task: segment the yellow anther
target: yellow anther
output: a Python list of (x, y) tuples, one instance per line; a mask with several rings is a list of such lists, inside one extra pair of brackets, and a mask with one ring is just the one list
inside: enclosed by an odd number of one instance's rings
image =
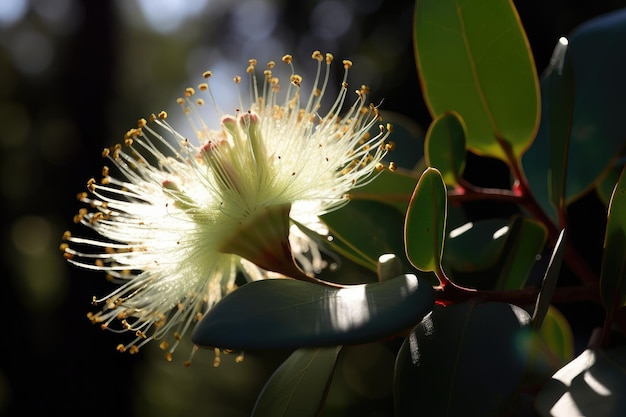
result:
[(207, 83), (202, 83), (198, 85), (198, 89), (202, 91), (207, 91), (209, 86), (208, 85)]
[(116, 348), (118, 351), (123, 353), (126, 350), (123, 344), (118, 344)]
[(268, 69), (273, 69), (275, 66), (275, 62), (273, 61), (269, 61), (266, 66), (267, 66)]
[(351, 68), (353, 64), (352, 61), (348, 60), (343, 60), (343, 65), (345, 69), (347, 69)]
[(182, 105), (186, 102), (185, 101), (184, 99), (179, 97), (179, 98), (176, 99), (176, 103), (180, 105)]
[(291, 64), (293, 59), (292, 55), (288, 54), (287, 54), (282, 57), (282, 61), (288, 64)]
[(326, 62), (327, 64), (331, 64), (334, 58), (332, 54), (330, 53), (326, 53), (325, 56)]
[(394, 162), (390, 162), (389, 165), (389, 170), (393, 172), (397, 169), (397, 167), (395, 163)]
[(236, 75), (233, 79), (236, 84), (239, 84), (241, 81), (241, 77), (237, 75), (237, 77)]
[(164, 111), (162, 111), (158, 113), (158, 118), (162, 120), (165, 120), (167, 117), (167, 113)]
[(391, 123), (387, 123), (386, 127), (387, 131), (388, 131), (392, 133), (393, 131), (393, 125)]
[(250, 74), (253, 73), (255, 68), (254, 65), (249, 65), (246, 70), (246, 73)]
[(137, 124), (139, 130), (147, 125), (147, 123), (146, 119), (142, 118), (140, 118)]
[(205, 73), (204, 71), (202, 75), (203, 77), (203, 78), (207, 79), (211, 77), (212, 76), (212, 72), (210, 71), (205, 71)]
[(188, 86), (185, 90), (185, 96), (188, 97), (189, 97), (195, 94), (195, 90), (193, 88), (189, 87)]
[(255, 59), (249, 59), (248, 61), (249, 65), (254, 66), (257, 64), (257, 60)]
[(318, 62), (322, 62), (324, 58), (321, 52), (317, 50), (312, 53), (312, 58), (318, 61)]
[(162, 341), (159, 345), (160, 349), (165, 350), (169, 347), (169, 345), (167, 341)]
[(168, 362), (172, 362), (172, 360), (173, 358), (171, 353), (169, 352), (168, 351), (165, 355), (165, 357)]
[(302, 79), (301, 75), (293, 74), (290, 78), (291, 83), (299, 87), (301, 83)]
[(197, 105), (201, 106), (204, 105), (204, 100), (199, 98), (199, 99), (196, 100)]
[(102, 157), (106, 157), (109, 156), (110, 150), (109, 148), (104, 148), (102, 152)]

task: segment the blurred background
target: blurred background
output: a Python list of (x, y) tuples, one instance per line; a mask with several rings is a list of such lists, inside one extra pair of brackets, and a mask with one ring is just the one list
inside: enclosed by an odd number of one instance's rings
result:
[[(220, 367), (213, 368), (213, 352), (200, 352), (189, 369), (181, 366), (190, 346), (181, 346), (173, 363), (166, 362), (157, 346), (151, 346), (133, 356), (116, 352), (117, 336), (90, 324), (86, 317), (92, 296), (106, 294), (109, 288), (102, 274), (81, 271), (65, 263), (59, 250), (63, 231), (74, 228), (72, 217), (80, 206), (74, 195), (84, 190), (87, 179), (100, 176), (102, 149), (121, 140), (123, 135), (139, 118), (166, 109), (175, 126), (179, 112), (175, 100), (185, 87), (197, 85), (204, 70), (213, 70), (212, 87), (225, 111), (236, 106), (232, 77), (244, 73), (249, 58), (257, 58), (260, 64), (293, 53), (298, 71), (305, 74), (316, 69), (310, 53), (317, 49), (355, 62), (350, 78), (353, 85), (369, 84), (374, 103), (384, 99), (383, 109), (413, 120), (415, 133), (426, 129), (430, 119), (420, 95), (411, 42), (412, 1), (402, 0), (245, 0), (129, 0), (107, 1), (71, 0), (0, 0), (0, 133), (1, 263), (0, 416), (61, 414), (73, 412), (93, 416), (193, 416), (198, 415), (247, 416), (263, 383), (288, 352), (247, 355), (243, 364), (234, 364), (234, 357), (224, 356)], [(345, 415), (389, 416), (390, 375), (372, 363), (393, 364), (393, 354), (379, 345), (355, 347), (345, 361), (356, 361), (358, 372), (338, 373), (326, 416), (341, 408), (343, 400), (361, 399), (361, 406)], [(540, 71), (546, 66), (557, 39), (590, 17), (624, 6), (623, 1), (532, 1), (516, 2)], [(503, 167), (481, 163), (480, 167), (468, 161), (468, 172), (477, 184), (492, 185), (508, 181), (493, 174)], [(603, 231), (593, 224), (580, 232), (582, 245), (589, 244), (591, 257), (599, 257)], [(583, 200), (571, 209), (578, 214), (600, 207), (592, 199)], [(336, 78), (343, 72), (338, 64)]]

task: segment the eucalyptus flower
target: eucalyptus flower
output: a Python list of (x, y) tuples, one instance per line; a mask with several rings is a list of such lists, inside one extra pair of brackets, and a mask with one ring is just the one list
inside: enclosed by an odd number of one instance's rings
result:
[[(301, 98), (302, 77), (295, 73), (290, 54), (281, 59), (292, 69), (288, 86), (283, 95), (278, 78), (273, 75), (274, 62), (268, 63), (261, 81), (257, 79), (256, 60), (250, 60), (246, 71), (250, 81), (250, 103), (231, 114), (221, 114), (221, 125), (213, 131), (202, 116), (207, 101), (219, 112), (209, 82), (211, 71), (203, 73), (205, 80), (195, 88), (188, 88), (178, 101), (192, 126), (195, 137), (192, 141), (179, 133), (168, 123), (165, 111), (142, 120), (125, 134), (123, 143), (105, 149), (103, 155), (113, 167), (103, 167), (102, 180), (89, 179), (87, 192), (78, 193), (78, 199), (86, 205), (73, 220), (91, 229), (89, 236), (77, 237), (66, 231), (62, 248), (69, 262), (83, 268), (104, 272), (117, 286), (109, 295), (92, 301), (102, 309), (87, 316), (103, 328), (135, 334), (129, 343), (118, 345), (118, 350), (134, 353), (151, 340), (158, 340), (169, 361), (182, 336), (224, 295), (235, 288), (235, 280), (239, 273), (248, 281), (278, 276), (313, 280), (321, 261), (315, 246), (298, 228), (347, 203), (350, 190), (366, 183), (384, 168), (381, 161), (390, 147), (386, 140), (390, 129), (382, 125), (377, 107), (367, 102), (368, 87), (358, 88), (352, 105), (344, 105), (348, 95), (347, 77), (351, 62), (343, 60), (344, 76), (337, 97), (324, 114), (319, 113), (329, 80), (332, 55), (315, 51), (312, 56), (318, 63), (317, 75), (306, 101)], [(237, 91), (242, 81), (238, 75), (234, 79)]]

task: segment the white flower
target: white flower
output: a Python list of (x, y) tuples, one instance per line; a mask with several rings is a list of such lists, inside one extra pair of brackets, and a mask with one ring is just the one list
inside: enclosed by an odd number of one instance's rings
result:
[[(303, 234), (293, 232), (294, 224), (307, 224), (322, 214), (348, 203), (350, 190), (372, 179), (372, 173), (383, 169), (381, 161), (389, 148), (384, 142), (390, 130), (381, 126), (373, 136), (369, 132), (381, 122), (376, 107), (366, 102), (368, 87), (357, 89), (354, 103), (342, 114), (348, 88), (346, 80), (351, 63), (344, 60), (345, 73), (338, 97), (324, 115), (317, 114), (329, 79), (332, 55), (315, 52), (312, 57), (318, 62), (318, 70), (312, 91), (303, 106), (301, 99), (301, 77), (293, 72), (292, 59), (288, 54), (282, 60), (291, 66), (290, 82), (284, 97), (280, 92), (279, 80), (272, 74), (273, 62), (269, 62), (261, 84), (256, 81), (256, 61), (250, 60), (247, 72), (250, 77), (251, 102), (248, 109), (238, 109), (235, 114), (222, 116), (220, 130), (211, 130), (203, 120), (200, 93), (206, 94), (216, 107), (208, 82), (187, 90), (179, 101), (195, 132), (195, 143), (183, 137), (167, 123), (164, 111), (126, 133), (124, 144), (105, 149), (104, 154), (120, 172), (114, 178), (105, 166), (102, 181), (89, 180), (88, 190), (77, 197), (92, 208), (82, 209), (74, 220), (92, 229), (96, 237), (75, 237), (66, 231), (62, 247), (69, 262), (84, 268), (107, 272), (110, 278), (121, 285), (105, 297), (93, 301), (104, 306), (101, 311), (88, 317), (105, 328), (112, 329), (115, 322), (121, 322), (120, 331), (131, 331), (136, 335), (130, 343), (118, 345), (119, 350), (133, 353), (150, 340), (159, 339), (169, 361), (179, 339), (206, 311), (232, 289), (238, 272), (249, 280), (264, 279), (270, 271), (301, 278), (311, 275), (320, 266), (314, 245), (308, 244)], [(311, 249), (312, 258), (300, 252), (292, 253), (293, 248)], [(172, 334), (175, 341), (172, 345), (163, 339)], [(292, 255), (298, 262), (299, 268), (294, 266)]]

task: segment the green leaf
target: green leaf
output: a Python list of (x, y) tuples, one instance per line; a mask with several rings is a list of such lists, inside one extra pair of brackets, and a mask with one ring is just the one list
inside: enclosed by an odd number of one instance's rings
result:
[(544, 385), (535, 398), (535, 408), (541, 416), (559, 417), (582, 416), (607, 417), (614, 417), (626, 415), (626, 398), (623, 394), (626, 386), (626, 346), (621, 346), (616, 348), (604, 350), (585, 350), (579, 356), (555, 373), (549, 381)]
[(537, 298), (532, 318), (532, 325), (533, 329), (537, 329), (541, 328), (544, 319), (550, 308), (552, 297), (556, 288), (565, 252), (565, 230), (562, 229), (556, 241), (554, 249), (544, 276), (539, 294)]
[(432, 308), (435, 298), (434, 289), (427, 281), (414, 275), (403, 275), (384, 282), (349, 286), (337, 288), (289, 279), (268, 279), (247, 283), (226, 296), (210, 309), (196, 327), (192, 335), (192, 341), (199, 346), (249, 350), (264, 349), (333, 346), (368, 342), (391, 336), (419, 322)]
[(568, 46), (569, 42), (566, 38), (562, 37), (555, 48), (545, 81), (547, 94), (545, 107), (549, 118), (550, 156), (549, 181), (550, 199), (553, 206), (558, 212), (564, 213), (565, 207), (565, 194), (568, 153), (574, 106), (574, 81), (573, 66), (570, 53), (568, 53)]
[(511, 148), (513, 154), (519, 158), (531, 143), (535, 135), (539, 120), (539, 92), (534, 60), (525, 34), (511, 0), (417, 0), (414, 21), (414, 43), (416, 60), (425, 100), (433, 117), (448, 111), (456, 111), (462, 116), (467, 128), (467, 147), (477, 153), (508, 160), (499, 140), (505, 141)]
[(412, 196), (406, 215), (404, 234), (406, 254), (412, 265), (419, 270), (431, 272), (439, 270), (443, 251), (446, 219), (447, 190), (440, 173), (436, 168), (427, 168), (420, 178)]
[(293, 352), (279, 367), (271, 376), (258, 397), (252, 413), (252, 417), (313, 417), (317, 416), (323, 405), (335, 368), (337, 360), (341, 347), (327, 347), (329, 348), (305, 349), (299, 349)]
[(329, 243), (337, 252), (376, 272), (378, 257), (387, 253), (404, 254), (403, 237), (403, 214), (391, 206), (377, 201), (357, 200), (351, 202), (344, 207), (321, 216), (321, 220), (326, 224), (333, 239)]
[(350, 192), (350, 197), (351, 201), (360, 200), (365, 200), (376, 201), (396, 207), (401, 213), (405, 213), (407, 207), (411, 196), (417, 182), (417, 178), (403, 173), (384, 170), (372, 181), (361, 187), (354, 189)]
[[(403, 114), (384, 109), (382, 112), (383, 123), (391, 124), (392, 128), (392, 132), (388, 140), (394, 144), (394, 149), (386, 155), (385, 160), (394, 161), (397, 167), (407, 170), (412, 171), (419, 162), (424, 156), (424, 131), (413, 119)], [(379, 127), (375, 126), (370, 133), (373, 135), (379, 134)]]
[(563, 314), (553, 306), (549, 306), (547, 310), (543, 321), (539, 330), (539, 334), (550, 350), (554, 354), (560, 359), (563, 364), (567, 363), (573, 359), (574, 351), (574, 337), (569, 323)]
[(425, 149), (427, 165), (438, 169), (441, 173), (445, 183), (450, 186), (454, 186), (458, 184), (458, 179), (462, 177), (465, 164), (466, 151), (465, 134), (465, 128), (461, 116), (455, 112), (445, 112), (435, 118), (431, 124), (426, 134)]
[[(621, 9), (585, 22), (568, 35), (569, 43), (568, 50), (571, 54), (573, 68), (575, 91), (573, 118), (569, 145), (565, 197), (565, 203), (570, 204), (588, 191), (603, 179), (607, 171), (613, 168), (614, 164), (625, 144), (624, 134), (626, 127), (623, 116), (626, 112), (626, 79), (623, 75), (626, 71), (626, 48), (622, 48), (626, 41), (626, 9)], [(546, 175), (550, 163), (548, 158), (551, 138), (550, 131), (551, 120), (544, 111), (541, 125), (534, 143), (524, 157), (524, 167), (534, 193), (548, 212), (553, 209), (549, 205)], [(542, 80), (542, 95), (548, 96), (548, 89), (545, 80)]]
[(532, 269), (536, 262), (537, 256), (543, 251), (547, 236), (547, 231), (544, 225), (537, 221), (521, 216), (515, 216), (508, 231), (501, 258), (498, 263), (499, 277), (496, 289), (520, 289), (524, 287), (527, 279)]
[(510, 222), (505, 219), (487, 219), (474, 222), (468, 222), (450, 231), (446, 239), (446, 250), (443, 259), (445, 265), (453, 271), (468, 272), (484, 271), (491, 267), (497, 262), (501, 255), (509, 228)]
[(619, 179), (621, 172), (625, 166), (623, 162), (619, 165), (617, 165), (612, 168), (603, 176), (602, 180), (598, 183), (596, 191), (599, 199), (608, 207), (613, 191)]
[(604, 252), (602, 261), (600, 283), (600, 295), (609, 316), (613, 315), (618, 309), (626, 305), (626, 190), (626, 169), (624, 169), (615, 187), (609, 204), (604, 246)]
[(524, 375), (528, 361), (528, 347), (526, 343), (530, 318), (526, 311), (516, 306), (504, 303), (487, 303), (467, 302), (444, 307), (437, 306), (432, 313), (416, 326), (402, 345), (397, 356), (394, 381), (394, 405), (396, 417), (415, 416), (491, 416), (502, 415)]

